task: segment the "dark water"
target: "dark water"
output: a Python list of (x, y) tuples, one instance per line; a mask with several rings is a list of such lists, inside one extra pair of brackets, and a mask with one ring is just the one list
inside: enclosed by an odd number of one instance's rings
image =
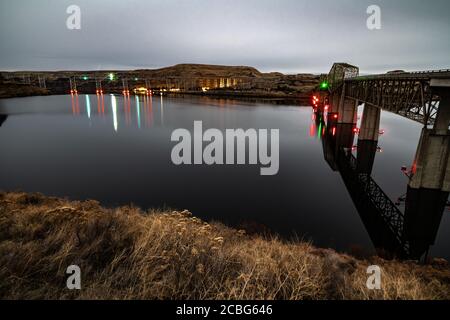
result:
[[(312, 110), (308, 107), (271, 105), (199, 98), (131, 98), (126, 102), (122, 96), (116, 96), (117, 105), (114, 110), (111, 96), (105, 95), (103, 100), (94, 95), (79, 95), (77, 99), (67, 96), (35, 97), (1, 100), (0, 108), (0, 190), (38, 191), (48, 195), (65, 196), (74, 199), (96, 199), (108, 206), (133, 203), (144, 208), (168, 206), (181, 209), (188, 208), (197, 216), (207, 220), (216, 220), (232, 225), (262, 225), (287, 238), (294, 236), (310, 240), (318, 246), (332, 247), (346, 252), (357, 246), (367, 252), (373, 252), (373, 245), (340, 175), (332, 170), (325, 160), (319, 130), (312, 120)], [(194, 120), (203, 120), (203, 128), (271, 128), (280, 129), (280, 170), (277, 176), (259, 176), (259, 166), (176, 166), (172, 164), (170, 156), (173, 145), (169, 138), (175, 128), (186, 128), (192, 131)], [(382, 152), (377, 152), (372, 176), (391, 199), (396, 199), (406, 192), (407, 179), (399, 169), (412, 163), (421, 129), (420, 125), (396, 115), (382, 112), (381, 126), (385, 131), (379, 142)], [(441, 224), (431, 254), (450, 258), (450, 213), (447, 209), (443, 215)]]

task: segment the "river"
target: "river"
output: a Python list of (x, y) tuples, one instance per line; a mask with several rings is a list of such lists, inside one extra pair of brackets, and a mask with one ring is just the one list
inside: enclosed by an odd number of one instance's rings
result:
[[(0, 190), (36, 192), (73, 199), (96, 199), (106, 206), (133, 204), (145, 209), (153, 207), (187, 208), (200, 218), (258, 231), (269, 230), (285, 238), (297, 238), (307, 240), (318, 246), (335, 248), (339, 251), (373, 253), (374, 244), (356, 208), (340, 174), (332, 170), (324, 155), (321, 125), (317, 126), (311, 107), (292, 105), (277, 105), (201, 97), (182, 98), (150, 97), (97, 96), (80, 94), (76, 96), (69, 95), (20, 98), (0, 100)], [(231, 128), (279, 129), (279, 173), (269, 177), (260, 175), (260, 167), (248, 165), (174, 165), (171, 160), (172, 141), (171, 134), (177, 127), (192, 130), (195, 120), (203, 121), (203, 127), (223, 130)], [(407, 178), (399, 168), (412, 164), (422, 125), (390, 113), (382, 112), (381, 127), (384, 132), (380, 139), (371, 176), (393, 201), (406, 193)], [(431, 255), (450, 258), (450, 211), (445, 209)]]

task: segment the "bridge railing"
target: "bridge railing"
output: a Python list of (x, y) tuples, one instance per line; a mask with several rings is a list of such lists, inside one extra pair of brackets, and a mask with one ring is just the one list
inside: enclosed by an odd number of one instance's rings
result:
[(424, 79), (427, 80), (431, 78), (450, 78), (450, 69), (442, 69), (440, 70), (418, 71), (405, 72), (407, 71), (398, 72), (394, 72), (381, 74), (367, 75), (361, 75), (354, 77), (345, 79), (345, 81), (350, 81), (357, 80), (355, 81), (368, 80), (377, 80), (381, 79), (392, 80), (404, 80), (406, 79), (411, 80), (415, 80), (419, 81)]
[[(433, 73), (450, 73), (450, 69), (439, 69), (441, 70), (436, 70), (420, 71), (416, 71), (408, 72), (412, 74), (416, 74)], [(408, 73), (407, 71), (406, 73)]]

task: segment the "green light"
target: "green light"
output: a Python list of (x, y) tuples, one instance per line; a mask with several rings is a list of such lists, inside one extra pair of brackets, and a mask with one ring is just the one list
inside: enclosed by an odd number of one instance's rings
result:
[(83, 76), (82, 78), (83, 80), (87, 80), (90, 79), (86, 76)]
[(329, 85), (328, 82), (325, 81), (321, 83), (320, 86), (321, 89), (328, 89)]
[(113, 81), (114, 79), (114, 74), (112, 73), (110, 73), (109, 76), (110, 81)]
[(137, 76), (136, 78), (134, 78), (135, 81), (139, 81), (138, 80)]
[(319, 139), (321, 138), (322, 130), (322, 124), (321, 119), (319, 119), (320, 123), (319, 122), (319, 127), (317, 133)]

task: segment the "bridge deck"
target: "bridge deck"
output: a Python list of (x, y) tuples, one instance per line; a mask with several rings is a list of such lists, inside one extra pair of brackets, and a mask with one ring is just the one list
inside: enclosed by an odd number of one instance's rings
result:
[(329, 91), (333, 94), (344, 95), (345, 98), (353, 99), (362, 103), (366, 103), (384, 110), (398, 114), (428, 126), (434, 126), (439, 108), (441, 107), (442, 95), (444, 91), (440, 90), (433, 81), (444, 84), (445, 90), (450, 90), (447, 86), (450, 82), (450, 69), (444, 70), (413, 72), (395, 72), (376, 75), (354, 76), (348, 76), (339, 82), (335, 82)]
[(385, 74), (369, 75), (358, 76), (345, 79), (343, 81), (350, 82), (354, 81), (377, 80), (415, 80), (422, 81), (420, 80), (443, 79), (450, 79), (450, 69), (445, 70), (426, 71), (410, 72), (388, 73)]

